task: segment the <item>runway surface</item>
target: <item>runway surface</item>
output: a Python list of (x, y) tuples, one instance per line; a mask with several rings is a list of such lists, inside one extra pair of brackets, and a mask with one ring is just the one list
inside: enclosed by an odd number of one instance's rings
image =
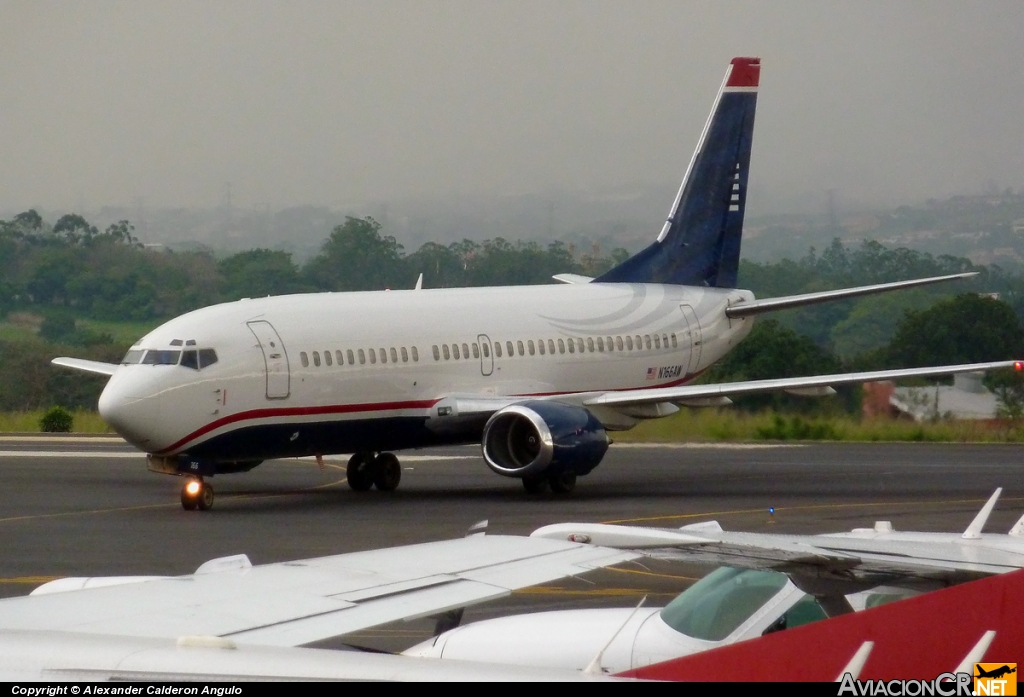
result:
[[(935, 444), (841, 444), (651, 447), (613, 446), (604, 462), (567, 497), (527, 495), (518, 480), (503, 478), (488, 470), (475, 446), (402, 453), (403, 481), (395, 493), (352, 492), (345, 483), (344, 458), (329, 458), (322, 472), (312, 460), (271, 461), (248, 473), (212, 478), (218, 496), (211, 512), (185, 512), (177, 501), (182, 479), (146, 472), (145, 456), (113, 437), (0, 436), (0, 596), (22, 595), (50, 578), (73, 575), (186, 574), (210, 558), (246, 552), (255, 564), (459, 537), (474, 523), (487, 518), (491, 534), (526, 534), (543, 525), (565, 521), (622, 522), (668, 527), (715, 519), (727, 529), (769, 532), (836, 532), (889, 519), (898, 530), (962, 531), (996, 486), (1005, 490), (986, 530), (1006, 532), (1024, 512), (1024, 486), (1020, 485), (1024, 446)], [(631, 605), (647, 593), (651, 604), (663, 604), (707, 569), (661, 562), (607, 571), (514, 595), (505, 601), (467, 611), (466, 621), (504, 612), (595, 605)], [(346, 639), (393, 650), (430, 636), (429, 622), (402, 624)]]

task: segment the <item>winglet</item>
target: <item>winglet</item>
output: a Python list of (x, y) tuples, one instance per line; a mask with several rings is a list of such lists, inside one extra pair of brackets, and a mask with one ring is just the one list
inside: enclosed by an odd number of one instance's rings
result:
[(999, 487), (995, 491), (975, 517), (962, 535), (962, 539), (979, 539), (983, 528), (997, 501), (1003, 489)]
[(423, 277), (423, 273), (420, 273), (415, 285), (414, 290), (420, 290), (422, 289)]
[(1024, 535), (1024, 516), (1022, 516), (1011, 529), (1008, 534), (1012, 536), (1020, 536)]

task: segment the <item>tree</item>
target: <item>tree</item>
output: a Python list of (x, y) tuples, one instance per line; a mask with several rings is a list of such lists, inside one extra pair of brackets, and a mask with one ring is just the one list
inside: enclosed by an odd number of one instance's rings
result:
[(372, 217), (361, 218), (348, 217), (345, 223), (334, 228), (330, 236), (324, 243), (319, 254), (307, 264), (303, 272), (311, 284), (318, 289), (334, 291), (381, 290), (392, 286), (405, 287), (411, 284), (402, 255), (403, 247), (391, 236), (382, 236), (380, 232), (381, 226)]
[(258, 297), (294, 293), (301, 290), (298, 267), (293, 263), (291, 253), (266, 249), (255, 249), (233, 255), (219, 262), (217, 268), (220, 278), (220, 286), (223, 299), (234, 300), (245, 297)]
[(975, 294), (963, 294), (941, 302), (926, 310), (908, 312), (896, 331), (885, 352), (889, 367), (912, 367), (979, 362), (1012, 359), (1024, 356), (1024, 332), (1010, 305), (995, 299)]

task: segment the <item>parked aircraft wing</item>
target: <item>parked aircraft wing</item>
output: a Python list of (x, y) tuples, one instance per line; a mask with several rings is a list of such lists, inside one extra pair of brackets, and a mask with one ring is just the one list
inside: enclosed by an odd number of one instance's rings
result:
[(737, 567), (776, 570), (805, 578), (845, 579), (894, 578), (920, 578), (952, 583), (984, 575), (1004, 573), (1024, 568), (1024, 540), (1012, 534), (984, 534), (979, 531), (1000, 493), (998, 489), (968, 528), (970, 535), (955, 533), (931, 533), (894, 531), (888, 522), (879, 522), (872, 528), (855, 529), (851, 532), (819, 535), (791, 535), (724, 531), (715, 521), (686, 526), (677, 530), (614, 525), (565, 523), (547, 526), (534, 532), (532, 536), (585, 542), (601, 546), (642, 550), (653, 556)]
[(109, 376), (113, 375), (114, 371), (119, 367), (118, 365), (84, 359), (69, 357), (56, 357), (51, 362), (56, 365), (80, 371)]
[(731, 318), (738, 318), (814, 304), (920, 286), (949, 281), (974, 277), (979, 272), (967, 272), (956, 274), (856, 287), (758, 300), (740, 303), (726, 308), (725, 315)]
[(937, 377), (969, 372), (980, 372), (1005, 368), (1024, 369), (1024, 360), (1003, 361), (945, 366), (875, 371), (802, 377), (771, 379), (702, 385), (683, 385), (671, 387), (607, 392), (583, 400), (583, 406), (623, 406), (680, 401), (698, 398), (731, 397), (739, 395), (784, 391), (805, 390), (810, 388), (917, 377)]
[(239, 556), (226, 559), (233, 563), (208, 563), (194, 575), (0, 600), (0, 630), (29, 630), (175, 639), (185, 636), (219, 637), (240, 643), (279, 646), (296, 646), (397, 620), (422, 617), (507, 595), (513, 590), (633, 559), (637, 554), (560, 541), (506, 536), (477, 535), (461, 539), (256, 566), (238, 562)]

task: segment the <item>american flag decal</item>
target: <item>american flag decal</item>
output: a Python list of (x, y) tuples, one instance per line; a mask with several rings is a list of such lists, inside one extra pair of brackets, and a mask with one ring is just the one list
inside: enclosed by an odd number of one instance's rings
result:
[(646, 380), (652, 380), (656, 378), (657, 372), (657, 368), (651, 367), (653, 368), (648, 368), (646, 375)]

